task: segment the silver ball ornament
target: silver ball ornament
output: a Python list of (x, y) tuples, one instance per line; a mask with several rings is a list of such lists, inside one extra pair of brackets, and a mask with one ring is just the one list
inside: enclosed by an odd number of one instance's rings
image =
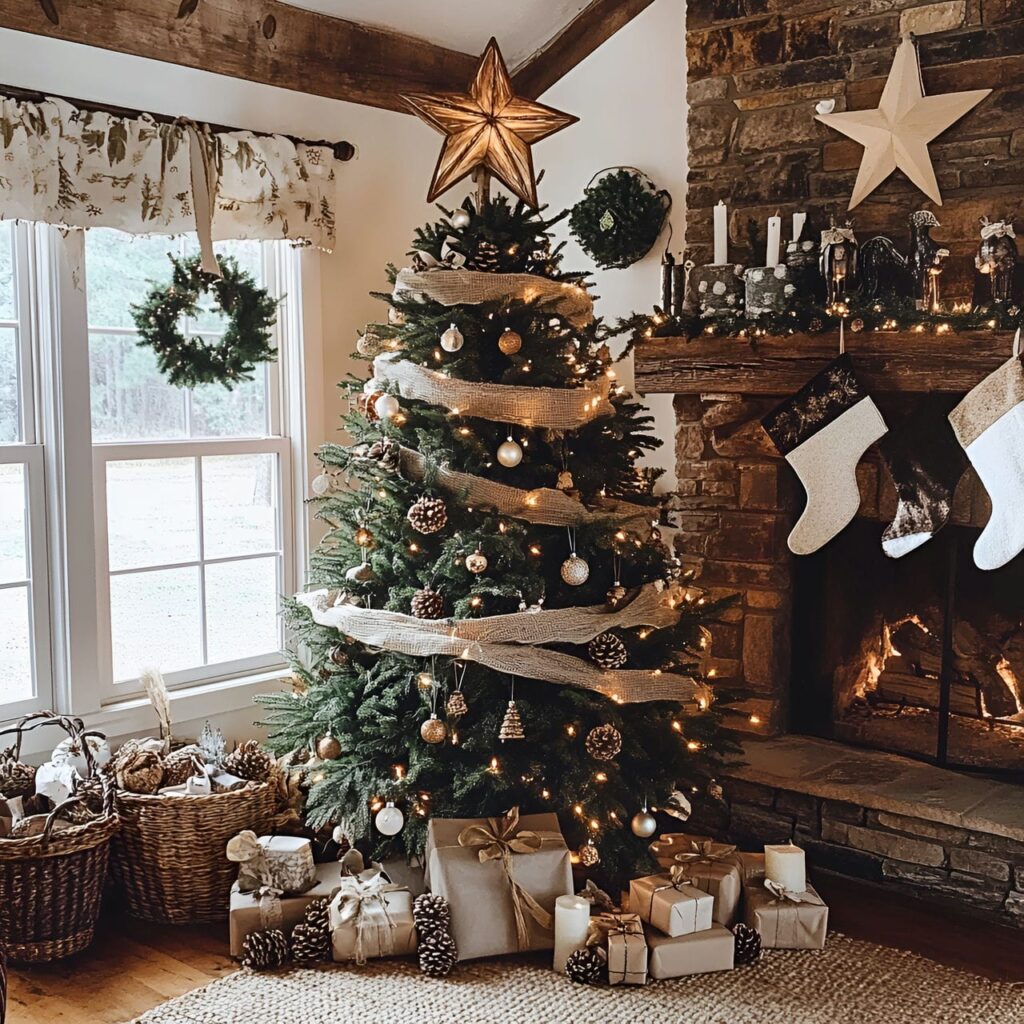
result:
[(456, 228), (463, 229), (469, 226), (471, 219), (469, 212), (462, 208), (454, 211), (451, 218), (452, 225)]
[(574, 551), (561, 565), (561, 578), (567, 584), (573, 586), (580, 586), (588, 580), (590, 573), (589, 564)]
[(443, 350), (447, 352), (452, 353), (459, 351), (464, 345), (464, 337), (461, 332), (455, 324), (451, 324), (451, 326), (442, 333), (440, 340), (440, 345)]
[(389, 419), (395, 416), (400, 410), (400, 404), (398, 400), (394, 395), (388, 394), (382, 394), (374, 404), (374, 410), (381, 419)]
[(635, 814), (631, 820), (631, 829), (633, 834), (641, 838), (648, 838), (654, 834), (657, 828), (657, 822), (653, 815), (646, 809)]
[(504, 467), (509, 468), (513, 468), (519, 465), (523, 457), (523, 451), (520, 445), (509, 436), (498, 448), (496, 455), (498, 462)]

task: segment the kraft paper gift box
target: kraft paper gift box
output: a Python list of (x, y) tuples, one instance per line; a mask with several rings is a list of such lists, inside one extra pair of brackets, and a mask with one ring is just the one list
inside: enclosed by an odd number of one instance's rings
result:
[(723, 925), (716, 923), (706, 930), (683, 936), (669, 937), (650, 927), (645, 929), (648, 952), (648, 971), (652, 979), (665, 979), (732, 969), (734, 965), (734, 954), (735, 942), (733, 933)]
[(699, 843), (712, 841), (712, 837), (703, 835), (690, 835), (683, 833), (664, 833), (649, 845), (649, 849), (661, 868), (667, 871), (674, 865), (676, 854), (691, 850), (691, 844), (695, 842)]
[(332, 959), (336, 962), (354, 961), (359, 965), (372, 958), (408, 955), (417, 951), (417, 938), (412, 909), (413, 897), (408, 889), (389, 882), (378, 865), (357, 875), (344, 878), (329, 907), (329, 926), (331, 931)]
[(746, 852), (738, 851), (732, 855), (732, 860), (739, 870), (743, 885), (761, 885), (765, 878), (765, 856), (763, 852)]
[(569, 852), (554, 814), (519, 815), (515, 808), (507, 817), (494, 819), (430, 819), (425, 852), (427, 889), (446, 898), (450, 904), (452, 929), (460, 960), (554, 947), (553, 914), (556, 897), (574, 893)]
[(258, 841), (264, 852), (272, 879), (272, 886), (290, 895), (302, 893), (316, 884), (316, 871), (314, 863), (311, 843), (309, 839), (292, 836), (262, 836)]
[(633, 913), (599, 914), (590, 920), (586, 946), (603, 948), (606, 952), (609, 984), (646, 984), (648, 969), (648, 951), (640, 916)]
[(342, 882), (342, 868), (338, 862), (316, 865), (316, 884), (301, 895), (282, 897), (269, 892), (261, 897), (258, 892), (241, 893), (237, 882), (233, 885), (230, 896), (229, 913), (230, 953), (233, 957), (241, 956), (243, 942), (250, 933), (271, 928), (280, 928), (287, 932), (302, 920), (307, 906), (315, 900), (332, 896)]
[(708, 929), (713, 923), (714, 897), (692, 885), (685, 879), (683, 866), (675, 865), (670, 873), (650, 876), (631, 880), (629, 904), (631, 912), (639, 915), (642, 920), (670, 936), (678, 936)]
[(760, 932), (763, 948), (804, 949), (822, 949), (826, 943), (828, 907), (812, 887), (801, 893), (793, 893), (767, 880), (764, 884), (746, 886), (744, 891), (745, 923)]
[(686, 881), (712, 896), (714, 900), (712, 919), (716, 923), (730, 927), (737, 921), (742, 891), (741, 872), (734, 860), (736, 847), (707, 840), (693, 840), (689, 851), (675, 854), (675, 864), (684, 869)]

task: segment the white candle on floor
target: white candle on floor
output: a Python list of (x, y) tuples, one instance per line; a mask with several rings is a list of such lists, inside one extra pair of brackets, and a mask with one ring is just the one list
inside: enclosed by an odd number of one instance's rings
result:
[(803, 849), (790, 843), (782, 845), (766, 845), (764, 849), (765, 855), (765, 878), (793, 892), (805, 892), (807, 887), (806, 880), (805, 853)]
[(555, 939), (553, 963), (553, 970), (564, 973), (567, 960), (571, 953), (585, 946), (588, 931), (590, 915), (590, 903), (581, 897), (570, 895), (558, 896), (555, 902)]
[(778, 265), (780, 258), (781, 234), (781, 216), (777, 215), (769, 217), (767, 230), (766, 267), (774, 267)]
[(714, 208), (714, 252), (713, 261), (715, 265), (725, 265), (728, 261), (728, 237), (727, 208), (723, 199)]

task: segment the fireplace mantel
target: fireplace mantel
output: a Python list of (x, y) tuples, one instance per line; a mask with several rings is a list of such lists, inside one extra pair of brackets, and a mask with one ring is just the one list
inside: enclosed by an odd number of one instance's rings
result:
[[(754, 339), (702, 336), (691, 339), (676, 337), (649, 339), (636, 347), (635, 380), (639, 393), (787, 395), (799, 389), (839, 353), (836, 333), (809, 335), (766, 336)], [(1012, 333), (1004, 332), (945, 333), (872, 331), (859, 333), (846, 332), (846, 348), (856, 361), (857, 371), (870, 389), (884, 393), (967, 392), (1012, 355)]]

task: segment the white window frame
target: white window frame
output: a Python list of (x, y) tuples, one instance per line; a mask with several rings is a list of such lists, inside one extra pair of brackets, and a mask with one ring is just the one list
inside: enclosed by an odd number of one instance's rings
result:
[[(268, 387), (274, 389), (270, 434), (260, 438), (92, 443), (84, 232), (65, 232), (43, 225), (17, 225), (30, 277), (19, 273), (19, 318), (23, 325), (31, 311), (31, 331), (20, 332), (20, 373), (27, 374), (23, 410), (25, 444), (0, 445), (0, 460), (27, 463), (32, 509), (29, 519), (38, 695), (31, 701), (0, 705), (0, 722), (46, 706), (84, 717), (88, 725), (115, 735), (146, 728), (152, 715), (135, 685), (113, 683), (106, 539), (106, 464), (117, 459), (268, 453), (277, 459), (276, 485), (279, 512), (275, 550), (280, 594), (290, 594), (299, 588), (300, 568), (306, 560), (309, 523), (304, 501), (311, 454), (306, 440), (318, 441), (322, 432), (322, 399), (315, 391), (307, 407), (304, 392), (307, 379), (317, 386), (321, 378), (320, 255), (279, 243), (263, 247), (266, 282), (283, 297), (274, 336), (282, 356), (268, 374)], [(285, 659), (277, 653), (167, 675), (178, 722), (251, 706), (251, 697), (284, 675)]]

